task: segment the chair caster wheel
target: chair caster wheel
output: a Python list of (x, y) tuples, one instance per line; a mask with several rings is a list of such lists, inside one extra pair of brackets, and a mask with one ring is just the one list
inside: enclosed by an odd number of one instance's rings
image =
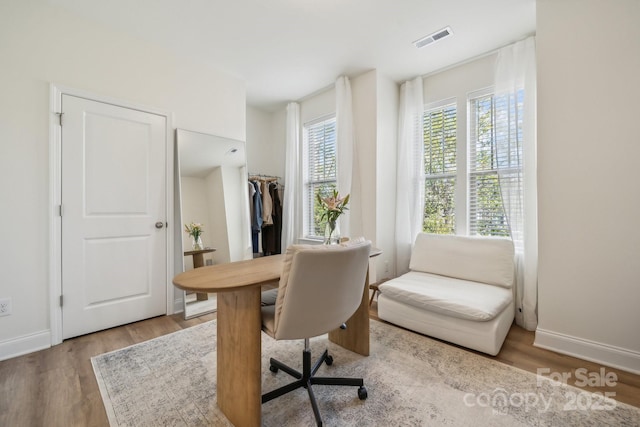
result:
[(334, 360), (332, 356), (328, 355), (325, 360), (326, 365), (330, 366), (332, 365)]
[(279, 371), (279, 368), (273, 365), (269, 365), (271, 366), (269, 368), (271, 372), (276, 373)]
[(367, 399), (368, 395), (366, 388), (364, 386), (360, 386), (358, 389), (358, 396), (360, 400), (364, 400)]

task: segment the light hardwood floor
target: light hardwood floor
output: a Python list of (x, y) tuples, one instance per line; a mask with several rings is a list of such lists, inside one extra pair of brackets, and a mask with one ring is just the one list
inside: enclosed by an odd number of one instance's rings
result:
[[(181, 315), (163, 316), (67, 340), (53, 348), (0, 362), (0, 426), (27, 427), (109, 426), (106, 415), (90, 361), (91, 357), (186, 328), (215, 318), (215, 313), (184, 321)], [(589, 372), (599, 372), (601, 365), (533, 347), (534, 334), (513, 325), (500, 353), (493, 359), (536, 374), (537, 368), (549, 368), (551, 372), (570, 372), (575, 380), (575, 369), (584, 368)], [(607, 372), (615, 372), (619, 380), (614, 388), (590, 388), (596, 392), (615, 391), (617, 400), (640, 407), (640, 376), (605, 367)], [(377, 306), (375, 301), (371, 308), (371, 317), (377, 319)]]

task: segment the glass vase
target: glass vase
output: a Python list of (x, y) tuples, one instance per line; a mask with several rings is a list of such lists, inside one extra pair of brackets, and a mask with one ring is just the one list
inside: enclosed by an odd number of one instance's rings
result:
[(196, 238), (196, 236), (192, 236), (192, 249), (195, 250), (201, 250), (204, 248), (201, 237), (199, 234)]
[(338, 244), (340, 241), (340, 236), (339, 221), (328, 221), (325, 227), (324, 239), (323, 243), (328, 245), (333, 244)]

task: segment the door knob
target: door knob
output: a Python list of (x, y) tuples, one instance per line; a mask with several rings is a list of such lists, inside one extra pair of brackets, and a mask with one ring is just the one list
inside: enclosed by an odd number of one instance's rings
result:
[(155, 223), (155, 227), (158, 229), (159, 229), (163, 228), (164, 224), (163, 222), (159, 221)]

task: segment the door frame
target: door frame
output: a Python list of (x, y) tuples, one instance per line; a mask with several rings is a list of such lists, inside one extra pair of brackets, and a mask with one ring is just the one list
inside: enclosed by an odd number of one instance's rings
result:
[(166, 200), (165, 213), (167, 219), (166, 236), (166, 279), (166, 315), (174, 314), (174, 288), (172, 281), (174, 274), (174, 179), (174, 134), (172, 130), (173, 114), (165, 111), (68, 87), (54, 83), (50, 83), (49, 133), (49, 221), (50, 225), (49, 240), (49, 296), (51, 345), (61, 344), (63, 335), (62, 310), (59, 299), (62, 294), (62, 236), (60, 211), (62, 187), (61, 175), (62, 171), (62, 148), (60, 118), (62, 95), (64, 94), (121, 107), (159, 115), (165, 117), (165, 152), (166, 156), (165, 171)]

